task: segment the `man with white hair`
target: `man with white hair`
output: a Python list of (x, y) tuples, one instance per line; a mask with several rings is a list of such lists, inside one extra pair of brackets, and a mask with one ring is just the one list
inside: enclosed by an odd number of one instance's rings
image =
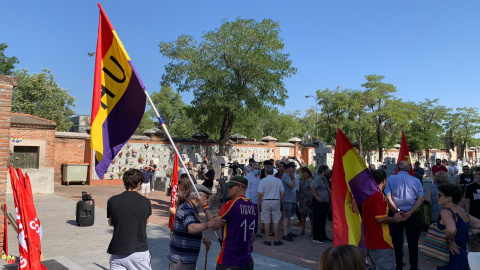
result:
[[(213, 219), (212, 215), (209, 210), (208, 199), (212, 193), (208, 188), (199, 184), (195, 185), (201, 197), (197, 196), (196, 192), (191, 192), (188, 200), (179, 207), (176, 212), (174, 221), (173, 232), (169, 247), (168, 257), (171, 270), (195, 270), (198, 257), (201, 245), (202, 235), (202, 231), (209, 229), (216, 230), (223, 226), (225, 221), (221, 219)], [(208, 222), (202, 223), (199, 217), (199, 208), (204, 211)], [(207, 250), (211, 245), (211, 241), (203, 237), (203, 243), (207, 246)]]
[(404, 230), (406, 231), (406, 236), (408, 244), (410, 268), (414, 270), (418, 269), (418, 241), (421, 230), (421, 221), (419, 211), (418, 211), (424, 200), (423, 187), (418, 179), (409, 175), (410, 165), (407, 161), (400, 161), (398, 164), (398, 174), (390, 176), (387, 181), (385, 192), (387, 200), (393, 213), (404, 212), (404, 221), (392, 224), (392, 238), (395, 254), (397, 269), (403, 269), (402, 255)]

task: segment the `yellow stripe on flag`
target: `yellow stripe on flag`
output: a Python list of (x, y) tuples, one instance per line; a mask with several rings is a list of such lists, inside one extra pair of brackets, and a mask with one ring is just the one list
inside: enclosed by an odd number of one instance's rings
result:
[[(365, 170), (367, 168), (363, 161), (364, 160), (360, 160), (360, 157), (356, 149), (352, 148), (343, 156), (343, 166), (345, 169), (345, 180), (348, 182), (361, 172)], [(347, 185), (349, 189), (351, 188)]]
[(358, 209), (354, 201), (354, 199), (350, 191), (347, 191), (345, 202), (345, 216), (347, 221), (348, 227), (348, 239), (349, 243), (347, 244), (358, 246), (360, 242), (362, 236), (362, 232), (361, 230), (362, 226), (362, 221), (358, 211)]

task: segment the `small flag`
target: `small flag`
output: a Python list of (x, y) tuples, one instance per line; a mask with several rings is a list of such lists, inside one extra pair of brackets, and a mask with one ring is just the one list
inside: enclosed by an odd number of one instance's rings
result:
[(331, 194), (332, 200), (333, 226), (334, 234), (334, 246), (343, 245), (347, 245), (364, 246), (362, 220), (357, 206), (374, 194), (379, 188), (367, 167), (364, 160), (360, 157), (357, 151), (342, 131), (338, 128), (335, 149)]
[[(171, 197), (171, 206), (169, 207), (175, 207), (177, 190), (178, 188), (178, 156), (176, 152), (175, 152), (173, 169), (172, 178)], [(174, 215), (170, 213), (169, 222), (169, 227), (171, 231), (173, 231), (174, 219)]]
[(103, 179), (106, 172), (113, 159), (136, 130), (144, 114), (146, 103), (145, 88), (119, 38), (100, 4), (99, 3), (100, 13), (96, 55), (91, 121), (91, 146), (95, 151), (95, 170), (99, 178)]
[[(400, 161), (408, 161), (410, 168), (409, 174), (412, 176), (414, 176), (413, 170), (412, 166), (409, 152), (407, 144), (403, 130), (402, 132), (402, 138), (401, 143), (397, 164), (397, 166)], [(394, 173), (397, 174), (398, 172), (398, 165)]]

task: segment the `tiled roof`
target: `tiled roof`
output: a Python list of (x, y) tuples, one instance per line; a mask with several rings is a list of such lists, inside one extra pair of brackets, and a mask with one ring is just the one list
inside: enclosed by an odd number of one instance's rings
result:
[(16, 113), (12, 113), (11, 116), (11, 124), (17, 126), (23, 125), (36, 126), (50, 127), (54, 128), (57, 126), (55, 122), (51, 120), (44, 119), (39, 117), (27, 114)]

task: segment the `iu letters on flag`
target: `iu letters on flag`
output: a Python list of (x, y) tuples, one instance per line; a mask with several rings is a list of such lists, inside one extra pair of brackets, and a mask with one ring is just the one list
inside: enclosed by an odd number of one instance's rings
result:
[(364, 246), (362, 221), (358, 209), (357, 205), (359, 205), (375, 193), (379, 188), (372, 176), (365, 163), (351, 143), (342, 131), (338, 128), (335, 148), (334, 161), (331, 192), (332, 200), (333, 225), (334, 237), (334, 246), (343, 245), (347, 245)]
[(91, 146), (95, 151), (95, 170), (100, 179), (103, 179), (106, 171), (114, 158), (123, 146), (133, 134), (138, 126), (144, 114), (146, 103), (145, 88), (134, 67), (128, 55), (100, 4), (99, 3), (100, 15), (97, 44), (93, 96), (91, 120)]

